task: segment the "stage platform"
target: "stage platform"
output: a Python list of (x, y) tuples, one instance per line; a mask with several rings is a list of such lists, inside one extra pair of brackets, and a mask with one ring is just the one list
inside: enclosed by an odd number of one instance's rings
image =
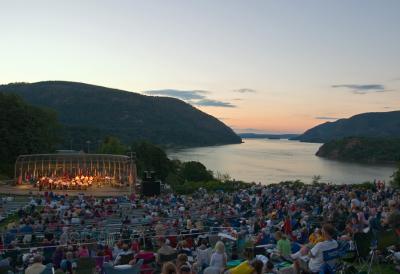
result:
[[(109, 186), (97, 187), (98, 186), (93, 186), (85, 190), (51, 190), (53, 193), (60, 194), (67, 194), (70, 196), (76, 196), (82, 193), (86, 195), (98, 197), (110, 197), (130, 195), (131, 191), (129, 187), (123, 187), (117, 188)], [(22, 184), (24, 185), (18, 185), (14, 186), (9, 184), (0, 184), (0, 194), (23, 195), (35, 195), (42, 194), (47, 191), (50, 192), (50, 190), (46, 190), (39, 191), (39, 189), (30, 185)]]

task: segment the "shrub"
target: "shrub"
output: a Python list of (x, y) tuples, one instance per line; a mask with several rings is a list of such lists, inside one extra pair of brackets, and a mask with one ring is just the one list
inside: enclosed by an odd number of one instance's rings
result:
[(393, 179), (390, 182), (391, 185), (396, 188), (400, 188), (400, 162), (398, 165), (398, 169), (395, 171), (391, 177)]

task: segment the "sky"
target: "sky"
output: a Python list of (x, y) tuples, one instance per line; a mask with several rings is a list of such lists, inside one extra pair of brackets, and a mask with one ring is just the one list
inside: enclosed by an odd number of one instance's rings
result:
[(120, 1), (91, 0), (40, 1), (0, 0), (0, 83), (58, 80), (75, 81), (122, 89), (149, 95), (177, 97), (218, 118), (238, 132), (299, 133), (318, 124), (364, 112), (400, 110), (400, 0), (327, 0), (277, 1), (259, 0), (242, 1), (230, 0), (166, 0)]

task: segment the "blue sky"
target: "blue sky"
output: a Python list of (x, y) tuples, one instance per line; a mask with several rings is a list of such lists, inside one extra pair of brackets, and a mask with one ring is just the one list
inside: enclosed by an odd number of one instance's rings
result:
[(178, 97), (219, 118), (238, 131), (253, 130), (263, 132), (301, 132), (314, 125), (363, 112), (398, 110), (400, 106), (400, 1), (337, 0), (333, 1), (236, 1), (232, 0), (170, 1), (11, 1), (0, 1), (0, 83), (57, 80), (79, 81), (154, 95)]

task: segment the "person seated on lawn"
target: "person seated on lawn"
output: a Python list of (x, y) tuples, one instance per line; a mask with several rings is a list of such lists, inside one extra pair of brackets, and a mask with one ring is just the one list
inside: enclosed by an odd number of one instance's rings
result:
[(274, 264), (270, 261), (268, 261), (265, 265), (264, 273), (267, 274), (277, 274), (277, 270), (276, 272)]
[(291, 244), (289, 239), (287, 239), (286, 235), (284, 235), (281, 231), (277, 231), (275, 234), (275, 238), (277, 242), (277, 246), (278, 254), (283, 257), (289, 257), (291, 254)]
[(168, 239), (166, 240), (161, 240), (159, 241), (160, 247), (157, 252), (156, 261), (160, 264), (164, 263), (163, 258), (164, 257), (173, 257), (174, 253), (176, 256), (177, 252), (176, 249), (172, 248), (169, 244), (169, 240)]
[(133, 259), (134, 255), (131, 249), (130, 249), (128, 244), (124, 243), (122, 246), (122, 250), (118, 255), (115, 260), (114, 265), (127, 264)]
[(318, 242), (322, 242), (324, 240), (322, 234), (322, 232), (320, 228), (316, 228), (313, 233), (309, 236), (309, 243), (313, 245), (317, 244)]
[(256, 259), (251, 262), (247, 260), (243, 262), (237, 266), (225, 272), (225, 274), (259, 274), (263, 273), (263, 271), (264, 265), (262, 261)]
[(25, 272), (27, 274), (39, 274), (43, 272), (43, 271), (46, 267), (42, 264), (43, 258), (41, 255), (36, 255), (33, 259), (33, 264), (26, 269)]
[(177, 269), (175, 265), (171, 262), (168, 262), (163, 265), (161, 274), (177, 274)]
[(294, 265), (296, 273), (300, 273), (301, 270), (305, 271), (309, 273), (318, 273), (323, 265), (324, 265), (323, 252), (334, 249), (338, 247), (337, 241), (333, 239), (335, 232), (335, 228), (329, 224), (325, 224), (322, 228), (322, 233), (324, 241), (318, 243), (308, 251), (308, 256), (299, 257), (295, 258)]

